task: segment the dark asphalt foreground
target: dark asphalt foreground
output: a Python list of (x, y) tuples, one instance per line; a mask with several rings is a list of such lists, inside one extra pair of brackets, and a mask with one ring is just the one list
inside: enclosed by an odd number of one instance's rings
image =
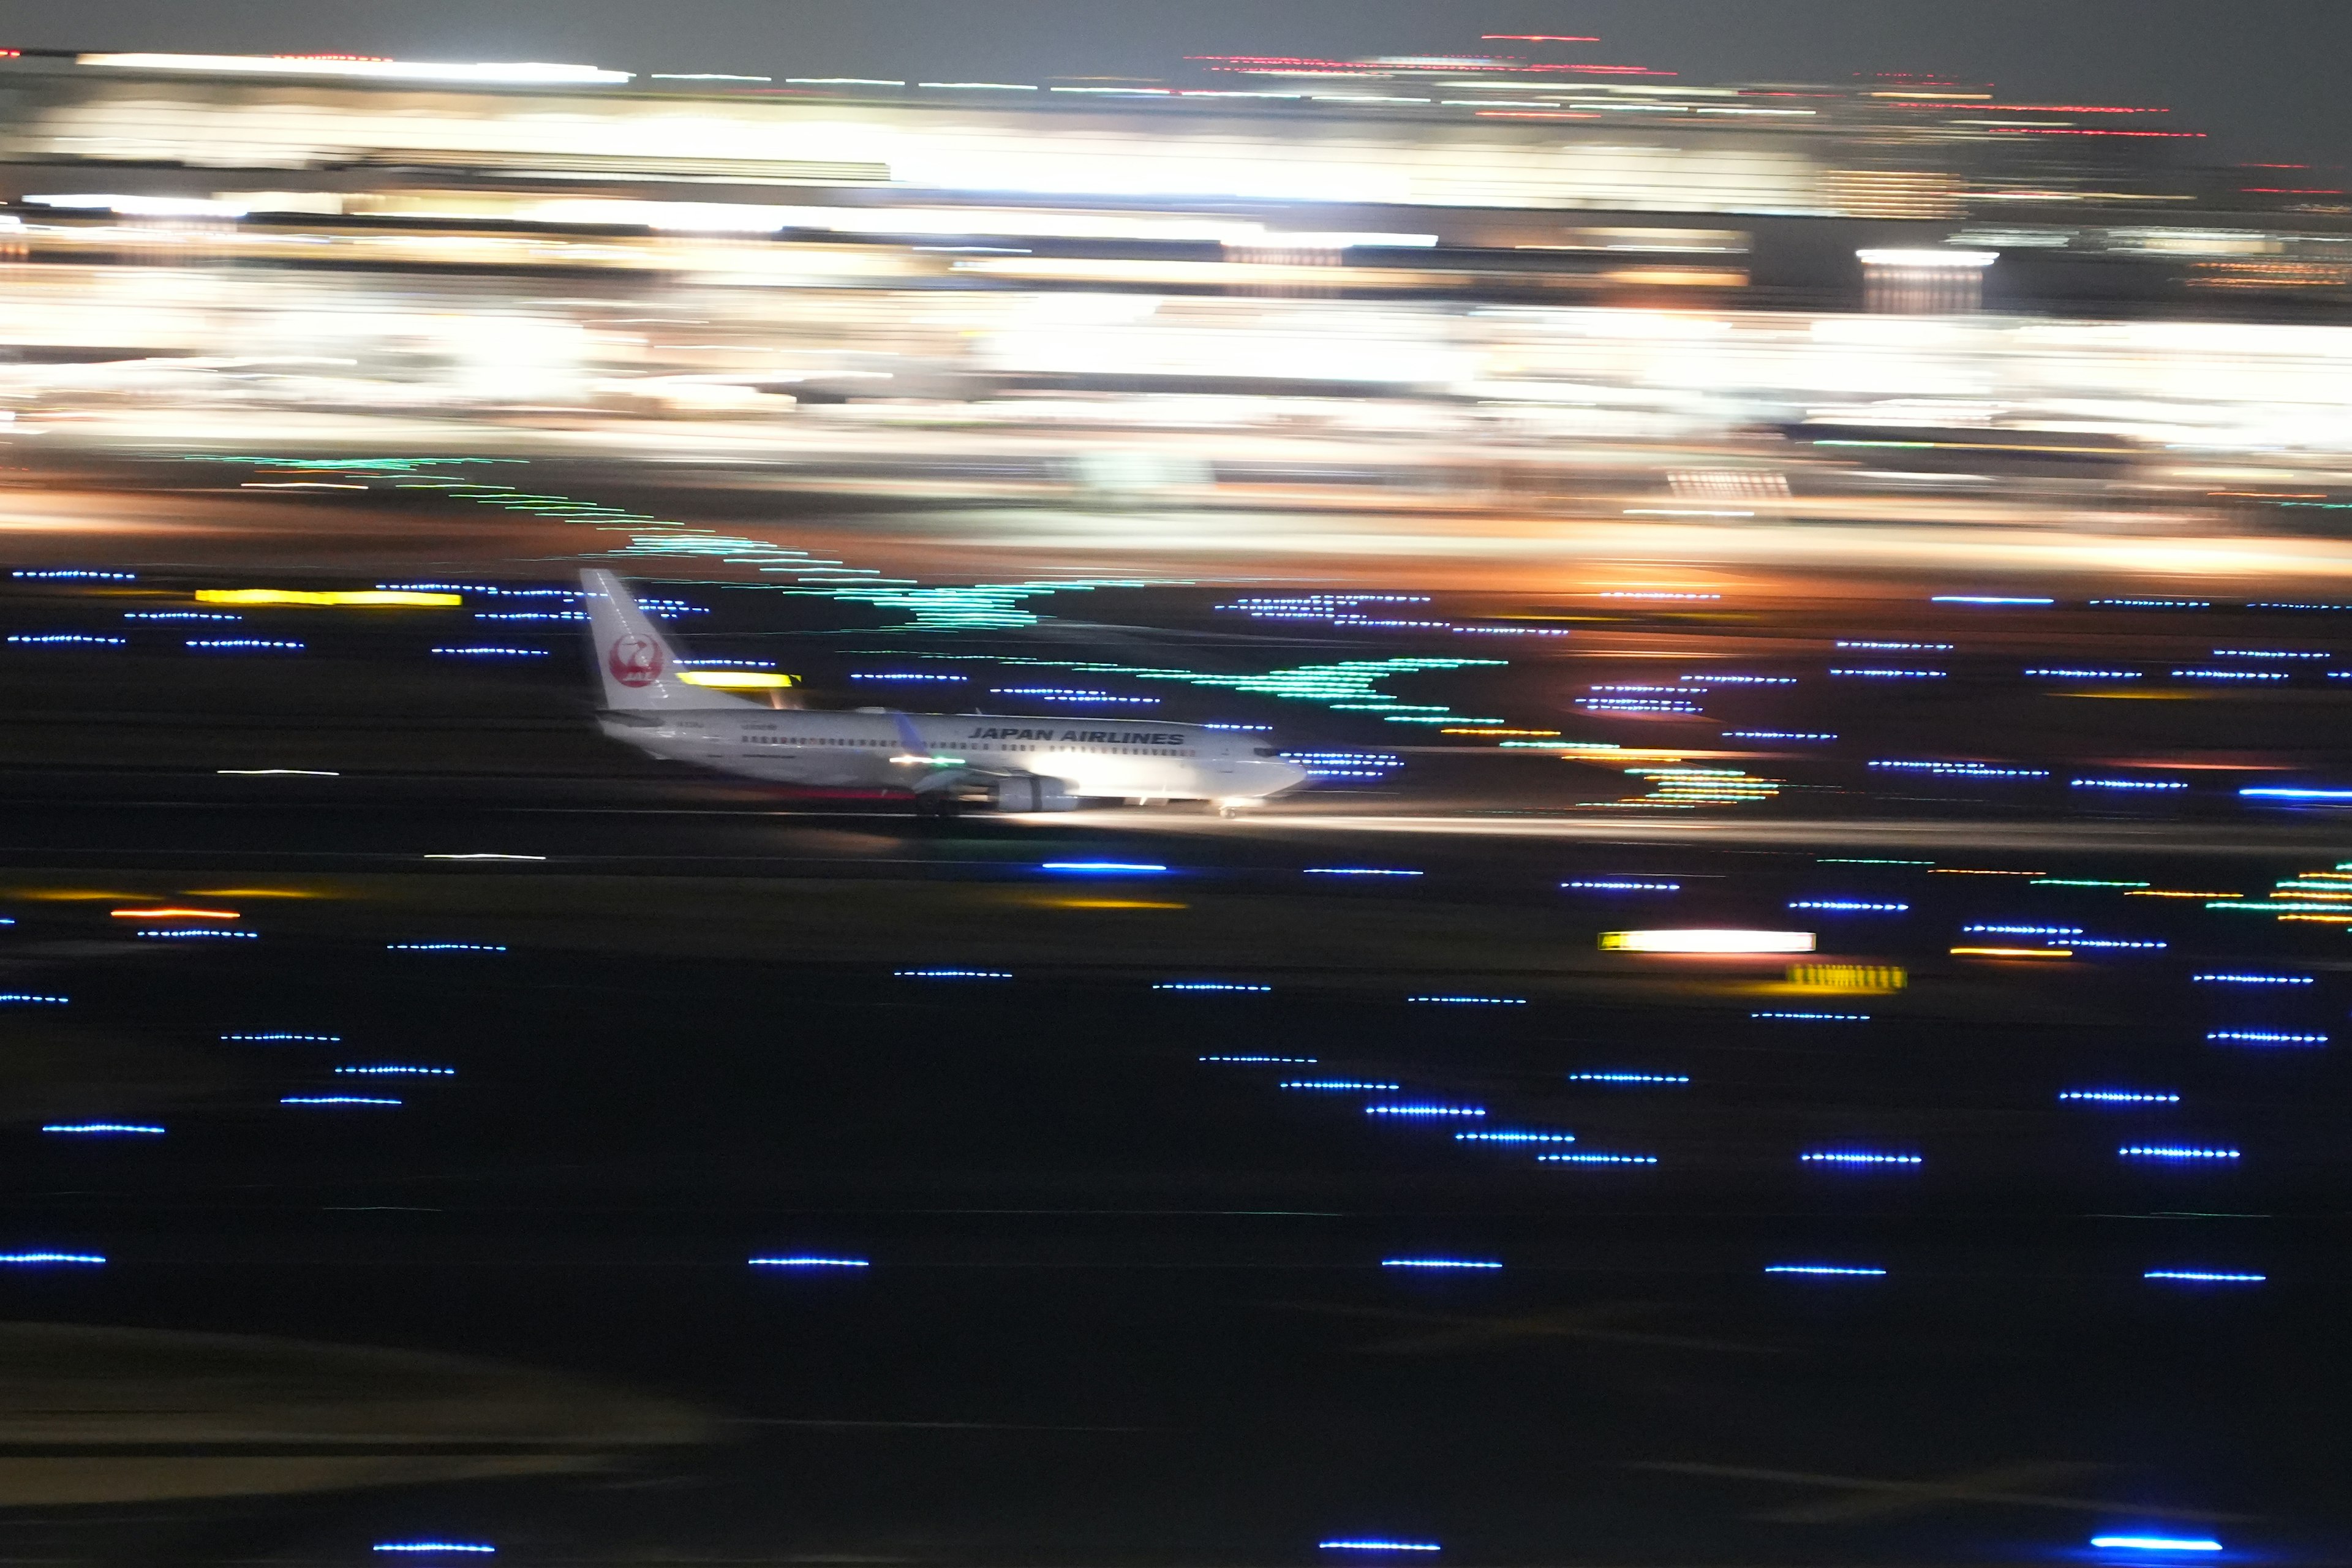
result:
[[(2352, 650), (2344, 617), (1942, 616), (1923, 583), (1874, 618), (1960, 647), (1944, 689), (1851, 691), (1825, 676), (1832, 639), (1874, 630), (1851, 604), (1587, 623), (1561, 646), (1415, 682), (1413, 698), (1779, 780), (1775, 799), (1675, 813), (1583, 805), (1642, 795), (1619, 768), (1491, 753), (1321, 707), (1157, 685), (1165, 718), (1279, 723), (1286, 746), (1386, 752), (1402, 763), (1231, 823), (1185, 808), (925, 824), (886, 802), (814, 801), (653, 765), (597, 737), (567, 627), (529, 635), (553, 658), (488, 668), (428, 657), (452, 623), (255, 611), (247, 634), (308, 639), (300, 657), (215, 664), (157, 635), (119, 653), (0, 647), (14, 696), (0, 722), (0, 992), (71, 1000), (0, 1005), (0, 1136), (14, 1151), (0, 1245), (108, 1261), (0, 1268), (0, 1563), (359, 1564), (392, 1542), (492, 1543), (509, 1563), (1308, 1564), (1335, 1539), (1433, 1544), (1454, 1564), (1915, 1564), (2149, 1561), (2088, 1546), (2099, 1533), (2214, 1538), (2228, 1563), (2339, 1562), (2352, 1531), (2336, 1431), (2347, 1399), (2346, 926), (2205, 907), (2336, 866), (2352, 839), (2329, 812), (2255, 809), (2238, 788), (2347, 781), (2346, 690), (2311, 673), (2249, 695), (2149, 680), (2172, 700), (2097, 700), (2021, 684), (2023, 665), (2095, 659), (2167, 670), (2220, 647)], [(1094, 597), (1086, 626), (967, 641), (973, 656), (1072, 646), (1128, 664), (1239, 668), (1442, 651), (1424, 638), (1219, 622), (1216, 589)], [(788, 658), (833, 700), (853, 700), (835, 605), (703, 590), (720, 613), (682, 629), (699, 647)], [(1904, 976), (1900, 990), (1792, 985), (1786, 958), (1664, 958), (1602, 950), (1603, 931), (1696, 924), (1819, 931), (1818, 963)], [(1796, 676), (1793, 694), (1717, 692), (1705, 718), (1597, 720), (1575, 707), (1587, 687), (1694, 668)], [(0, 603), (10, 631), (118, 624), (124, 600), (20, 582)], [(142, 937), (115, 909), (234, 910), (251, 939)], [(241, 557), (143, 571), (141, 605), (256, 568)], [(2049, 773), (2005, 782), (1873, 772), (1869, 761), (1930, 756)], [(2179, 798), (2107, 800), (2068, 786), (2086, 774), (2191, 782)], [(1815, 755), (1719, 739), (1762, 728), (1841, 735)], [(1440, 596), (1432, 614), (1544, 613), (1541, 603)], [(1096, 879), (1042, 870), (1075, 858), (1167, 868)], [(863, 1260), (863, 1268), (755, 1269), (754, 1255)], [(38, 1131), (100, 1121), (169, 1130), (109, 1139)], [(1463, 1142), (1458, 1130), (1573, 1135), (1572, 1144)], [(2200, 973), (2310, 977), (2311, 985), (2221, 985)], [(2204, 1161), (2121, 1157), (2123, 1147), (2237, 1152)], [(1917, 1157), (1916, 1165), (1803, 1162), (1822, 1152)], [(2178, 1101), (2061, 1101), (2081, 1090), (2178, 1094)], [(2263, 1276), (2261, 1282), (2147, 1280), (2148, 1271)], [(1400, 1258), (1502, 1264), (1499, 1269), (1383, 1268)]]

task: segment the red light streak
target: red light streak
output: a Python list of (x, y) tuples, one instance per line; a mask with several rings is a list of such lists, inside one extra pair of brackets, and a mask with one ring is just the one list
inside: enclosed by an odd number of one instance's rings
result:
[(2154, 108), (2047, 104), (1996, 103), (1975, 100), (1936, 101), (1896, 100), (1895, 107), (1946, 109), (1960, 108), (1994, 110), (2113, 114), (2156, 114), (2171, 112), (2168, 108)]
[(2203, 139), (2205, 132), (2093, 130), (2089, 129), (2027, 129), (1996, 128), (1993, 133), (2021, 135), (2058, 135), (2181, 139)]

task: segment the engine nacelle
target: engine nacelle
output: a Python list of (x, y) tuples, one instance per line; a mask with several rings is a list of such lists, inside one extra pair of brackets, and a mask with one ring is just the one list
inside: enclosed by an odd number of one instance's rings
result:
[(1009, 812), (1067, 811), (1077, 808), (1080, 798), (1070, 793), (1066, 780), (1031, 774), (1015, 774), (986, 780), (985, 804), (992, 809)]

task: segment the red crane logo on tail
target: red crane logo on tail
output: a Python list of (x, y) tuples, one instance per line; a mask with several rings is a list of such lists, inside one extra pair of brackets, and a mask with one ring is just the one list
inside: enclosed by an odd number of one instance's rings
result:
[(613, 643), (608, 658), (608, 668), (614, 679), (625, 687), (638, 689), (651, 685), (661, 677), (664, 661), (661, 648), (653, 639), (629, 633)]

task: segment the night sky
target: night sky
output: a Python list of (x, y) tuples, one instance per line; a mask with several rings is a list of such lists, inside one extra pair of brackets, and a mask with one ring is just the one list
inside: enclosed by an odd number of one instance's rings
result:
[(1836, 80), (1856, 71), (1919, 70), (1996, 82), (2004, 94), (2038, 100), (2168, 105), (2210, 136), (2213, 159), (2340, 164), (2352, 157), (2352, 118), (2341, 80), (2352, 47), (2352, 6), (2342, 0), (1205, 0), (1121, 5), (1053, 0), (240, 0), (228, 5), (164, 0), (0, 0), (0, 42), (12, 46), (256, 52), (342, 51), (424, 58), (547, 58), (634, 69), (1036, 80), (1058, 75), (1168, 75), (1187, 53), (1421, 53), (1476, 51), (1481, 32), (1596, 33), (1604, 40), (1586, 58), (1675, 69), (1695, 79)]

